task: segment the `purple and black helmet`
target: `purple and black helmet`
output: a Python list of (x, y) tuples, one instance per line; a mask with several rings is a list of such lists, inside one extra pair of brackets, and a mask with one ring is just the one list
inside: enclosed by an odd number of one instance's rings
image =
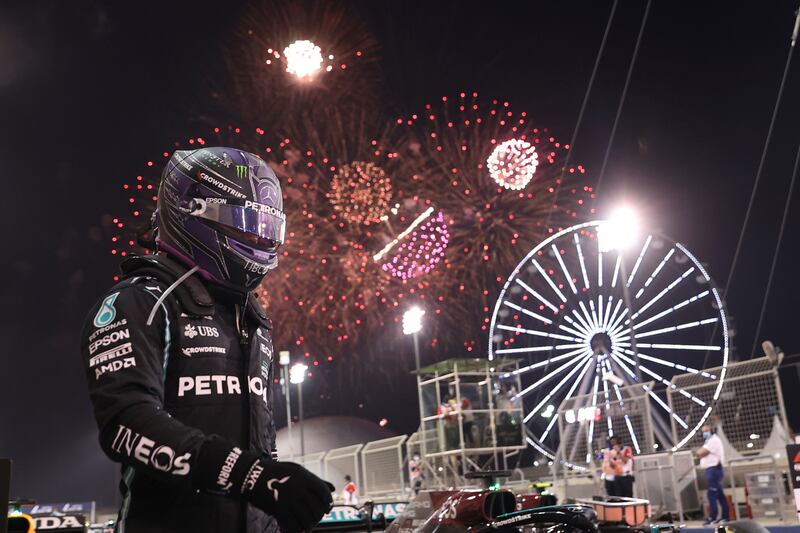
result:
[(197, 266), (206, 277), (237, 290), (248, 291), (255, 289), (268, 271), (277, 266), (279, 246), (283, 243), (285, 234), (285, 218), (281, 188), (275, 173), (259, 156), (233, 148), (212, 147), (193, 150), (179, 150), (174, 152), (163, 172), (158, 197), (156, 242), (159, 249), (176, 256), (192, 266)]

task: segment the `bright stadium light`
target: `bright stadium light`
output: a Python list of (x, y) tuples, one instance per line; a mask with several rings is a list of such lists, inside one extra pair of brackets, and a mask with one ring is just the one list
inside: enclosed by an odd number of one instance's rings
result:
[(323, 59), (320, 47), (308, 40), (297, 40), (284, 49), (284, 56), (287, 62), (287, 72), (296, 76), (301, 79), (309, 79), (321, 69)]
[(601, 223), (598, 228), (598, 239), (600, 252), (604, 253), (616, 250), (624, 250), (636, 241), (639, 234), (639, 221), (635, 212), (626, 206), (615, 210), (610, 217)]
[(422, 328), (422, 318), (425, 313), (425, 311), (418, 307), (414, 306), (406, 311), (403, 315), (402, 324), (404, 334), (406, 335), (418, 333)]
[(308, 366), (301, 363), (297, 363), (290, 368), (290, 384), (302, 384), (305, 379)]

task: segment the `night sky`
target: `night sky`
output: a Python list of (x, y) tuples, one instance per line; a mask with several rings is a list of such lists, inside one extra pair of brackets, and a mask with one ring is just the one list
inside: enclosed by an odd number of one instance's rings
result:
[[(248, 6), (241, 1), (200, 8), (194, 3), (139, 2), (114, 5), (88, 1), (19, 3), (0, 7), (0, 154), (4, 194), (0, 196), (4, 249), (2, 271), (2, 365), (0, 375), (0, 456), (15, 459), (12, 495), (45, 501), (114, 500), (114, 466), (100, 454), (78, 355), (80, 326), (87, 309), (110, 284), (116, 266), (105, 233), (110, 217), (127, 209), (120, 184), (138, 172), (142, 161), (196, 132), (197, 119), (212, 112), (211, 86), (224, 96), (227, 76), (222, 47), (230, 42)], [(709, 266), (712, 277), (725, 286), (785, 61), (797, 2), (783, 1), (754, 4), (723, 2), (686, 3), (654, 0), (603, 186), (600, 208), (623, 199), (635, 205), (652, 226), (687, 244)], [(388, 112), (419, 110), (428, 101), (465, 90), (508, 100), (565, 140), (571, 136), (612, 2), (365, 2), (351, 4), (379, 43), (382, 100)], [(800, 133), (800, 58), (795, 58), (727, 306), (736, 323), (738, 359), (749, 357)], [(596, 171), (600, 168), (645, 2), (621, 2), (573, 157)], [(413, 432), (417, 418), (413, 379), (401, 372), (388, 393), (375, 368), (360, 368), (365, 383), (346, 398), (316, 399), (312, 384), (306, 409), (309, 414), (355, 414), (373, 420), (386, 416), (395, 432)], [(796, 270), (800, 206), (795, 205), (789, 218), (762, 333), (790, 354), (800, 352), (796, 306), (800, 298)], [(392, 331), (386, 358), (409, 358), (409, 343)], [(786, 401), (795, 429), (799, 424), (795, 394)], [(344, 355), (325, 372), (351, 372)], [(784, 390), (798, 389), (795, 370), (785, 374)], [(427, 354), (428, 361), (446, 354)]]

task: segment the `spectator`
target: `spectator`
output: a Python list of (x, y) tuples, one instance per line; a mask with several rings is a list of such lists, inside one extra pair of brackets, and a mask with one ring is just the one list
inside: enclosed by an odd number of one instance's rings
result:
[(608, 447), (604, 452), (603, 456), (602, 473), (606, 492), (609, 497), (614, 497), (621, 496), (618, 483), (617, 478), (622, 476), (624, 472), (623, 461), (619, 440), (615, 437), (611, 437), (608, 442)]
[[(729, 520), (729, 509), (722, 483), (724, 475), (723, 466), (725, 459), (724, 451), (721, 439), (717, 436), (714, 428), (709, 424), (704, 424), (703, 429), (704, 445), (695, 452), (700, 459), (700, 465), (705, 471), (705, 477), (707, 485), (707, 494), (710, 510), (710, 516), (705, 520), (704, 525), (723, 524)], [(721, 519), (717, 521), (718, 509), (718, 503), (721, 508)]]
[(622, 473), (616, 477), (615, 482), (617, 486), (617, 495), (622, 497), (633, 498), (633, 484), (635, 480), (633, 473), (634, 463), (632, 448), (622, 445), (620, 437), (615, 436), (610, 439), (613, 446), (617, 449), (619, 459), (622, 465)]
[(343, 490), (343, 499), (345, 505), (358, 505), (357, 488), (350, 475), (346, 475), (344, 478), (346, 484)]
[(421, 489), (424, 478), (423, 466), (419, 454), (414, 454), (412, 459), (409, 462), (410, 478), (411, 486), (416, 496)]

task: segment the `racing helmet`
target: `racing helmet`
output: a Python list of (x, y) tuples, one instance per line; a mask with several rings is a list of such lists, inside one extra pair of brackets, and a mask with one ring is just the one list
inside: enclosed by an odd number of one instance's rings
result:
[(191, 266), (197, 266), (204, 277), (233, 289), (244, 292), (255, 289), (269, 270), (278, 266), (278, 249), (285, 238), (285, 217), (280, 184), (273, 170), (258, 156), (235, 148), (219, 147), (206, 147), (195, 150), (176, 150), (169, 160), (162, 174), (154, 220), (156, 229), (156, 246)]

